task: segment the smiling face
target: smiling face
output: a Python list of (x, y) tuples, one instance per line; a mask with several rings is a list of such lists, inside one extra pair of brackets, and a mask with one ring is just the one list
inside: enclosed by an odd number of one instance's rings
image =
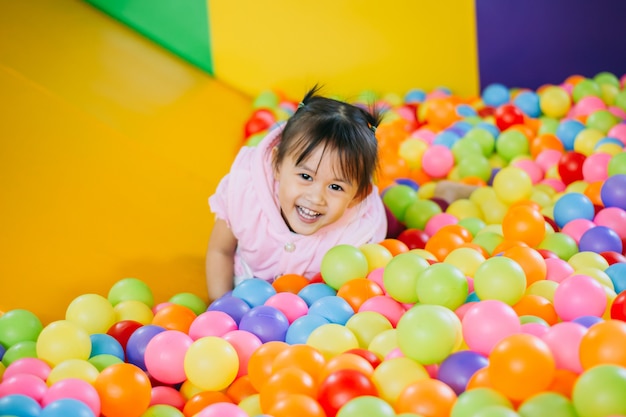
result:
[(358, 203), (357, 194), (357, 186), (352, 179), (342, 177), (339, 167), (339, 158), (336, 151), (326, 150), (320, 145), (304, 160), (297, 165), (294, 155), (287, 155), (275, 168), (275, 177), (278, 182), (278, 197), (282, 215), (290, 230), (301, 235), (312, 235), (325, 226), (333, 223), (340, 219), (347, 209)]

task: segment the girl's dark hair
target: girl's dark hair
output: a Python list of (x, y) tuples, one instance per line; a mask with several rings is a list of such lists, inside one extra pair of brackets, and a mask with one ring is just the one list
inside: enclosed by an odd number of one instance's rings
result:
[(371, 190), (371, 182), (378, 168), (378, 146), (375, 131), (382, 118), (382, 112), (372, 104), (368, 110), (345, 102), (317, 95), (321, 87), (315, 85), (304, 97), (295, 113), (288, 119), (275, 155), (274, 165), (278, 166), (286, 155), (295, 155), (296, 164), (301, 163), (316, 149), (321, 145), (325, 150), (336, 151), (340, 160), (341, 174), (357, 183), (357, 198), (365, 198)]

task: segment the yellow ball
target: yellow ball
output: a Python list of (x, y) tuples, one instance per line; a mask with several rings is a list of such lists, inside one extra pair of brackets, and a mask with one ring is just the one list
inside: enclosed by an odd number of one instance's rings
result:
[(452, 202), (446, 209), (446, 213), (450, 214), (454, 216), (460, 220), (467, 218), (475, 218), (482, 219), (482, 210), (472, 201), (468, 199), (460, 199)]
[(453, 250), (445, 257), (444, 262), (454, 265), (463, 272), (466, 276), (473, 277), (475, 272), (481, 264), (485, 261), (485, 257), (479, 252), (471, 248), (457, 248)]
[(392, 351), (398, 347), (397, 336), (396, 329), (394, 328), (382, 332), (377, 335), (371, 342), (367, 349), (377, 354), (379, 357), (384, 358)]
[(52, 366), (54, 366), (68, 359), (78, 359), (87, 360), (91, 353), (91, 340), (89, 334), (84, 328), (73, 322), (68, 320), (60, 320), (51, 323), (44, 327), (39, 336), (36, 342), (36, 349), (37, 357), (47, 362)]
[(114, 308), (116, 316), (116, 321), (133, 320), (145, 325), (150, 324), (154, 318), (154, 314), (151, 308), (141, 301), (135, 300), (126, 300), (118, 303)]
[(594, 153), (594, 149), (596, 145), (600, 140), (606, 136), (604, 133), (599, 130), (591, 128), (585, 128), (579, 132), (576, 136), (574, 140), (574, 151), (578, 152), (586, 156), (589, 156)]
[(334, 323), (329, 323), (318, 327), (311, 332), (307, 340), (306, 344), (317, 349), (328, 359), (348, 350), (360, 347), (357, 338), (353, 332), (347, 327)]
[(68, 305), (65, 316), (66, 320), (74, 323), (84, 329), (90, 334), (102, 333), (106, 333), (111, 326), (117, 321), (113, 307), (107, 298), (97, 294), (85, 294), (77, 297)]
[(429, 378), (429, 374), (422, 365), (411, 359), (404, 357), (396, 357), (384, 361), (374, 369), (372, 380), (377, 388), (380, 397), (393, 406), (402, 392), (407, 386), (416, 381)]
[(376, 336), (384, 331), (392, 329), (394, 328), (388, 319), (380, 313), (373, 311), (362, 311), (355, 314), (346, 322), (345, 327), (351, 330), (358, 340), (359, 347), (367, 349), (368, 347)]
[(549, 86), (544, 89), (539, 96), (540, 100), (540, 108), (543, 114), (549, 117), (559, 119), (566, 115), (571, 106), (571, 102), (569, 94), (564, 88), (557, 86)]
[(187, 378), (195, 385), (205, 390), (212, 391), (219, 391), (228, 387), (236, 378), (239, 368), (239, 360), (237, 352), (233, 346), (227, 341), (219, 337), (213, 336), (208, 336), (197, 339), (193, 342), (185, 354), (184, 361), (184, 368)]
[(95, 366), (86, 360), (78, 359), (68, 359), (58, 364), (52, 368), (46, 381), (49, 386), (61, 380), (72, 378), (77, 379), (81, 379), (91, 384), (95, 382), (99, 372)]
[(416, 138), (409, 138), (400, 143), (398, 150), (399, 155), (408, 165), (412, 169), (420, 169), (422, 164), (421, 163), (423, 155), (429, 146), (426, 142), (420, 139)]
[(493, 182), (493, 188), (498, 199), (504, 203), (509, 205), (516, 202), (529, 199), (532, 193), (533, 184), (531, 179), (525, 171), (519, 168), (511, 166), (509, 166), (500, 170), (495, 176)]
[(366, 258), (368, 263), (368, 273), (376, 269), (384, 267), (393, 259), (393, 255), (388, 249), (381, 245), (376, 243), (371, 243), (360, 246), (359, 248)]

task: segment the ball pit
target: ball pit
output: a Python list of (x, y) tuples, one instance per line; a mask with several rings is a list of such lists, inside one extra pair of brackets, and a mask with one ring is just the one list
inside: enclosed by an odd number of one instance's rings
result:
[[(626, 256), (626, 103), (623, 79), (604, 73), (592, 78), (572, 76), (559, 85), (546, 85), (534, 91), (514, 89), (498, 84), (487, 86), (479, 97), (461, 98), (442, 88), (431, 92), (411, 91), (404, 97), (374, 97), (389, 110), (377, 133), (381, 149), (381, 169), (378, 182), (390, 225), (387, 239), (358, 248), (342, 244), (327, 252), (317, 277), (310, 281), (296, 274), (287, 274), (270, 283), (257, 279), (245, 280), (231, 292), (207, 304), (192, 293), (173, 294), (168, 300), (155, 300), (150, 288), (138, 278), (122, 278), (105, 294), (82, 294), (67, 305), (66, 316), (45, 325), (28, 310), (8, 310), (0, 318), (0, 415), (27, 416), (181, 417), (312, 416), (318, 417), (395, 416), (546, 416), (604, 417), (626, 415)], [(257, 101), (243, 133), (250, 146), (297, 108), (295, 102), (269, 90)], [(434, 196), (440, 180), (477, 187), (469, 195), (455, 201)]]

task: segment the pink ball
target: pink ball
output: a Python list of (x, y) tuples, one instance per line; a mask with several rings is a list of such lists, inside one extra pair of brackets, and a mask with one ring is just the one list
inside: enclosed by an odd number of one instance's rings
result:
[(543, 324), (534, 322), (528, 322), (530, 323), (525, 323), (521, 325), (521, 332), (527, 334), (531, 334), (538, 337), (541, 337), (549, 331), (549, 327)]
[(584, 160), (582, 168), (583, 178), (588, 183), (599, 181), (604, 181), (608, 176), (608, 165), (612, 157), (612, 155), (605, 153), (595, 153), (590, 155)]
[(607, 137), (610, 137), (615, 138), (619, 140), (625, 145), (626, 145), (626, 123), (619, 123), (610, 128), (610, 129), (607, 134)]
[(202, 313), (195, 318), (190, 326), (188, 333), (192, 340), (196, 340), (202, 337), (211, 336), (215, 336), (220, 337), (229, 332), (238, 328), (236, 321), (228, 314), (222, 311), (214, 310), (210, 310)]
[(368, 273), (367, 278), (368, 279), (378, 284), (381, 289), (382, 289), (384, 294), (388, 294), (384, 286), (383, 273), (384, 275), (384, 267), (383, 267), (372, 270)]
[(579, 355), (579, 349), (581, 341), (587, 331), (587, 327), (574, 322), (561, 322), (553, 325), (541, 338), (549, 347), (554, 357), (558, 369), (564, 369), (572, 371), (578, 374), (583, 371)]
[(607, 110), (612, 114), (622, 120), (626, 120), (626, 111), (623, 109), (619, 107), (615, 106), (608, 106)]
[(443, 227), (447, 225), (454, 225), (458, 223), (458, 218), (451, 214), (447, 213), (437, 213), (430, 217), (430, 219), (426, 223), (424, 227), (424, 231), (427, 235), (432, 236)]
[(397, 347), (393, 349), (392, 349), (385, 355), (384, 359), (387, 360), (396, 358), (403, 357), (405, 356), (401, 350), (401, 349)]
[(174, 303), (168, 302), (157, 303), (152, 309), (154, 315), (162, 309), (173, 304)]
[(47, 380), (51, 370), (51, 367), (44, 361), (38, 358), (24, 357), (16, 360), (7, 366), (3, 375), (4, 380), (12, 376), (19, 374), (30, 374), (36, 376), (45, 381)]
[(287, 318), (290, 324), (298, 318), (307, 314), (308, 310), (308, 305), (303, 299), (296, 294), (289, 292), (279, 292), (269, 297), (264, 304), (275, 308), (281, 311)]
[(195, 417), (249, 417), (245, 411), (235, 404), (226, 402), (220, 402), (211, 404), (200, 411)]
[(388, 319), (394, 328), (395, 328), (399, 320), (406, 311), (403, 305), (389, 296), (385, 295), (379, 295), (367, 299), (359, 308), (358, 312), (368, 311), (372, 311), (380, 313)]
[(513, 163), (513, 167), (514, 166), (521, 169), (528, 174), (530, 178), (533, 185), (538, 184), (544, 177), (545, 173), (543, 169), (537, 162), (530, 160), (526, 159), (522, 159), (517, 161)]
[(259, 337), (252, 333), (245, 330), (234, 330), (224, 335), (223, 339), (229, 342), (233, 347), (237, 353), (239, 361), (239, 368), (237, 377), (248, 374), (248, 363), (250, 358), (254, 351), (258, 349), (263, 344)]
[(600, 210), (596, 215), (594, 219), (594, 223), (598, 226), (603, 226), (608, 227), (614, 230), (618, 235), (622, 239), (626, 239), (626, 212), (624, 209), (617, 207), (608, 207)]
[(596, 226), (594, 222), (590, 220), (582, 218), (578, 218), (568, 222), (562, 227), (561, 232), (569, 236), (576, 241), (577, 245), (578, 244), (582, 235), (588, 230)]
[(410, 135), (411, 138), (418, 138), (423, 140), (430, 145), (433, 143), (435, 136), (436, 138), (436, 133), (429, 129), (425, 128), (422, 128), (417, 130)]
[(488, 356), (495, 345), (500, 341), (506, 337), (521, 332), (521, 324), (518, 316), (511, 306), (499, 300), (481, 300), (472, 306), (465, 314), (462, 320), (462, 331), (464, 339), (469, 348), (477, 352)]
[(546, 265), (546, 279), (552, 281), (559, 283), (574, 273), (574, 268), (567, 262), (559, 258), (548, 258), (544, 260)]
[(562, 181), (555, 178), (547, 178), (541, 181), (540, 180), (540, 184), (544, 184), (549, 186), (553, 188), (556, 192), (561, 192), (565, 190), (566, 189), (566, 185)]
[(89, 407), (93, 412), (95, 416), (99, 416), (101, 409), (101, 401), (98, 393), (94, 386), (84, 380), (76, 378), (67, 378), (55, 382), (46, 392), (41, 402), (42, 406), (45, 407), (49, 404), (61, 399), (67, 398), (79, 400)]
[(175, 384), (180, 383), (186, 380), (186, 374), (184, 368), (184, 360), (186, 353), (193, 342), (192, 338), (183, 332), (175, 330), (166, 330), (155, 335), (148, 343), (144, 354), (146, 369), (153, 378), (163, 383), (170, 384)]
[(467, 302), (464, 304), (460, 306), (454, 311), (457, 316), (462, 321), (464, 317), (467, 312), (471, 307), (477, 303), (478, 302), (472, 301), (471, 302)]
[(170, 386), (154, 386), (151, 391), (151, 397), (150, 406), (155, 405), (168, 405), (176, 408), (182, 411), (186, 403), (186, 399), (180, 391)]
[(1, 384), (0, 382), (0, 398), (10, 395), (19, 394), (27, 396), (40, 403), (48, 389), (47, 383), (35, 375), (29, 374), (17, 374), (3, 379)]
[(576, 103), (573, 108), (575, 115), (579, 116), (581, 115), (585, 116), (589, 115), (594, 112), (600, 110), (606, 110), (606, 105), (602, 99), (598, 97), (594, 96), (585, 96)]
[(557, 165), (563, 153), (557, 150), (551, 149), (545, 149), (536, 156), (535, 161), (541, 168), (545, 172), (549, 170), (552, 167)]
[(450, 148), (443, 145), (433, 145), (427, 148), (422, 157), (422, 170), (428, 175), (433, 178), (445, 178), (454, 165), (454, 157)]
[(555, 290), (554, 299), (553, 303), (557, 314), (563, 321), (571, 321), (582, 316), (590, 316), (601, 317), (606, 309), (607, 301), (607, 297), (602, 285), (590, 276), (579, 274), (575, 274), (563, 280)]

